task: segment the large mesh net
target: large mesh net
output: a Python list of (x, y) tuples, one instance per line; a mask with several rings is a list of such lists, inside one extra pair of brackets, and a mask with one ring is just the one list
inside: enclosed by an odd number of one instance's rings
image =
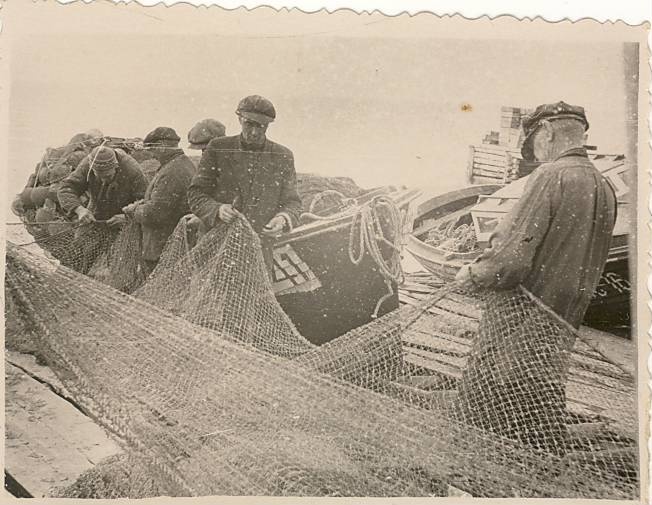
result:
[[(69, 488), (55, 492), (59, 496), (96, 497), (175, 495), (446, 496), (453, 487), (477, 496), (632, 498), (638, 495), (637, 431), (634, 377), (578, 338), (575, 331), (522, 290), (497, 293), (465, 293), (448, 286), (318, 347), (303, 339), (275, 300), (255, 232), (243, 219), (215, 228), (193, 246), (186, 221), (181, 221), (149, 279), (136, 289), (140, 270), (134, 229), (127, 225), (96, 258), (106, 254), (107, 278), (83, 276), (84, 268), (8, 243), (6, 276), (8, 344), (17, 332), (51, 365), (83, 410), (114, 435), (125, 449), (125, 455), (98, 466)], [(109, 273), (117, 263), (135, 275)]]

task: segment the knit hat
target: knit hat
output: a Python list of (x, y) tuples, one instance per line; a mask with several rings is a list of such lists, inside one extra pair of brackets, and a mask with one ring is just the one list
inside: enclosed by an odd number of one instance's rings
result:
[(208, 144), (212, 139), (225, 136), (225, 126), (220, 122), (214, 119), (206, 119), (197, 123), (188, 133), (188, 140), (190, 144), (189, 149), (205, 149)]
[(108, 170), (118, 168), (118, 163), (116, 155), (113, 149), (105, 146), (98, 146), (93, 149), (89, 155), (91, 169), (97, 172), (107, 171)]

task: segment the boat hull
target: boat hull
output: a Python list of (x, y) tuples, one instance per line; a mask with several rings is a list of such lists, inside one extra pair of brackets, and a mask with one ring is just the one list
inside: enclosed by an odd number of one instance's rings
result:
[[(322, 344), (371, 321), (375, 314), (379, 317), (399, 307), (398, 288), (395, 282), (390, 282), (390, 290), (373, 257), (367, 251), (358, 264), (354, 264), (349, 253), (353, 215), (348, 215), (332, 221), (318, 222), (300, 227), (277, 242), (274, 247), (274, 272), (273, 285), (277, 300), (303, 336), (315, 344)], [(392, 196), (399, 210), (406, 216), (409, 205), (418, 196), (417, 192), (406, 191)], [(386, 236), (390, 241), (394, 238), (386, 220), (381, 217), (381, 222)], [(388, 246), (380, 245), (383, 258), (388, 259), (392, 252)], [(353, 239), (356, 244), (357, 227)]]
[[(598, 285), (584, 319), (585, 324), (597, 328), (607, 329), (613, 332), (628, 336), (630, 325), (630, 308), (631, 300), (628, 251), (628, 237), (625, 233), (613, 237), (608, 259)], [(406, 249), (421, 265), (424, 269), (438, 276), (444, 281), (450, 282), (454, 279), (457, 272), (462, 266), (469, 263), (479, 256), (481, 252), (477, 250), (471, 253), (458, 253), (443, 251), (424, 242), (425, 232), (420, 235), (417, 230), (416, 233), (409, 236), (406, 245)], [(460, 198), (458, 208), (465, 209), (469, 199)], [(442, 202), (456, 195), (443, 196), (438, 197)], [(429, 212), (434, 213), (438, 211), (431, 203)], [(449, 202), (447, 208), (456, 207)], [(626, 229), (620, 226), (621, 231)]]

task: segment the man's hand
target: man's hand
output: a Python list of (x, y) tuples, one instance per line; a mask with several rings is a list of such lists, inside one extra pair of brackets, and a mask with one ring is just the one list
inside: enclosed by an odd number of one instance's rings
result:
[(95, 218), (92, 212), (86, 208), (82, 206), (78, 206), (75, 210), (76, 215), (77, 213), (78, 219), (80, 224), (89, 224), (95, 222)]
[(188, 214), (184, 216), (186, 223), (187, 227), (193, 230), (198, 230), (201, 224), (201, 221), (199, 217), (193, 214)]
[(139, 202), (134, 202), (122, 208), (123, 213), (127, 215), (133, 216), (134, 215), (139, 204)]
[(112, 227), (119, 227), (125, 224), (127, 220), (126, 215), (124, 214), (117, 214), (108, 219), (106, 224)]
[(219, 207), (218, 214), (219, 219), (226, 223), (230, 223), (239, 213), (235, 210), (231, 204), (223, 204)]
[(261, 234), (266, 236), (275, 237), (281, 234), (286, 225), (286, 219), (282, 216), (278, 215), (271, 219), (263, 229), (261, 232)]
[(462, 266), (456, 275), (455, 281), (458, 286), (464, 289), (475, 289), (475, 285), (472, 278), (471, 273), (471, 264)]
[(18, 194), (14, 199), (11, 205), (11, 209), (14, 214), (18, 217), (20, 217), (24, 215), (25, 211), (23, 203), (21, 198)]

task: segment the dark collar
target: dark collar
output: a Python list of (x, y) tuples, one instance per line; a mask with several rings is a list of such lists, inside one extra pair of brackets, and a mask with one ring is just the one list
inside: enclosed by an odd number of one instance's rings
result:
[(161, 156), (160, 161), (159, 159), (160, 164), (159, 168), (165, 165), (169, 162), (174, 158), (182, 154), (185, 154), (183, 150), (179, 148), (171, 148), (171, 149)]
[(245, 142), (241, 134), (239, 137), (239, 141), (240, 149), (244, 151), (263, 151), (267, 142), (266, 138), (264, 143), (260, 145), (249, 144)]
[(557, 156), (557, 158), (553, 161), (556, 161), (562, 158), (572, 156), (578, 156), (586, 158), (588, 158), (588, 154), (586, 149), (583, 147), (575, 147), (577, 148), (572, 148), (563, 152)]

